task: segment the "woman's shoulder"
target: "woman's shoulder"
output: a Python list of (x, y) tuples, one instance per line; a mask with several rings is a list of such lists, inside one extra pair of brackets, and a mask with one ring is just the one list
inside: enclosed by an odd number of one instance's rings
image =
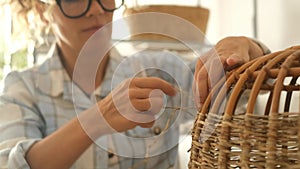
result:
[(51, 72), (51, 71), (55, 70), (55, 71), (63, 69), (61, 67), (56, 65), (56, 58), (49, 58), (42, 63), (43, 64), (33, 66), (33, 67), (22, 70), (16, 70), (9, 73), (4, 79), (4, 87), (7, 86), (11, 86), (16, 83), (34, 87), (38, 82), (41, 76), (50, 76)]

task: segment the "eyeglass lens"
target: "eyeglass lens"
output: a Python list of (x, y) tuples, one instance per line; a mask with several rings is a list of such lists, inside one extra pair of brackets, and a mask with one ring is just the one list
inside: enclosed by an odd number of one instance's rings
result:
[[(90, 4), (88, 3), (92, 3), (93, 0), (61, 0), (60, 3), (62, 9), (65, 14), (72, 17), (81, 15), (87, 11), (89, 7)], [(102, 4), (102, 8), (107, 11), (112, 11), (122, 6), (123, 5), (123, 1), (121, 0), (96, 0)]]

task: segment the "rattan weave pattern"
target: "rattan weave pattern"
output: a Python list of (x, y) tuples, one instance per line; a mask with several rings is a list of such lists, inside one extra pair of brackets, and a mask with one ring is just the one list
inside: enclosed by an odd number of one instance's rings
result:
[[(286, 168), (291, 169), (300, 168), (300, 109), (298, 100), (298, 110), (291, 112), (290, 107), (293, 96), (297, 93), (299, 96), (300, 87), (298, 78), (300, 75), (300, 46), (294, 46), (282, 51), (269, 54), (247, 63), (235, 70), (231, 72), (225, 77), (213, 88), (203, 106), (196, 117), (192, 133), (192, 141), (191, 154), (189, 164), (189, 169), (216, 168), (224, 169), (229, 168)], [(262, 91), (268, 93), (266, 104), (263, 112), (255, 112), (255, 106), (257, 98)], [(240, 98), (247, 92), (249, 97), (246, 106), (245, 111), (237, 114), (236, 109)], [(283, 101), (286, 105), (278, 105)]]

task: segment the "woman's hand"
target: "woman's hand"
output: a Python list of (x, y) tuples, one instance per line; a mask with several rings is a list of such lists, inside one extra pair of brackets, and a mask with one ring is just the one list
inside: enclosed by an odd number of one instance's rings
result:
[(146, 77), (144, 78), (135, 78), (129, 79), (122, 83), (116, 88), (105, 98), (99, 102), (98, 101), (98, 106), (104, 118), (111, 128), (118, 132), (126, 131), (133, 128), (137, 126), (148, 128), (154, 124), (155, 120), (155, 116), (161, 109), (163, 105), (164, 101), (164, 93), (170, 96), (174, 96), (176, 92), (173, 86), (167, 82), (161, 79), (153, 77)]
[(196, 105), (199, 110), (207, 97), (211, 89), (224, 74), (223, 72), (234, 68), (253, 59), (263, 55), (263, 51), (260, 46), (250, 39), (246, 37), (227, 37), (218, 42), (215, 47), (199, 58), (197, 62), (195, 70), (193, 86), (194, 100)]

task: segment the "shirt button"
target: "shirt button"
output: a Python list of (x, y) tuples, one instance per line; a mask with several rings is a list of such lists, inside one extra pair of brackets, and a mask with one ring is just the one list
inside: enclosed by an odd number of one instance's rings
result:
[(156, 135), (159, 135), (161, 132), (161, 128), (159, 126), (155, 126), (153, 129), (153, 133)]
[(110, 152), (108, 152), (108, 158), (113, 158), (114, 156), (114, 154)]

